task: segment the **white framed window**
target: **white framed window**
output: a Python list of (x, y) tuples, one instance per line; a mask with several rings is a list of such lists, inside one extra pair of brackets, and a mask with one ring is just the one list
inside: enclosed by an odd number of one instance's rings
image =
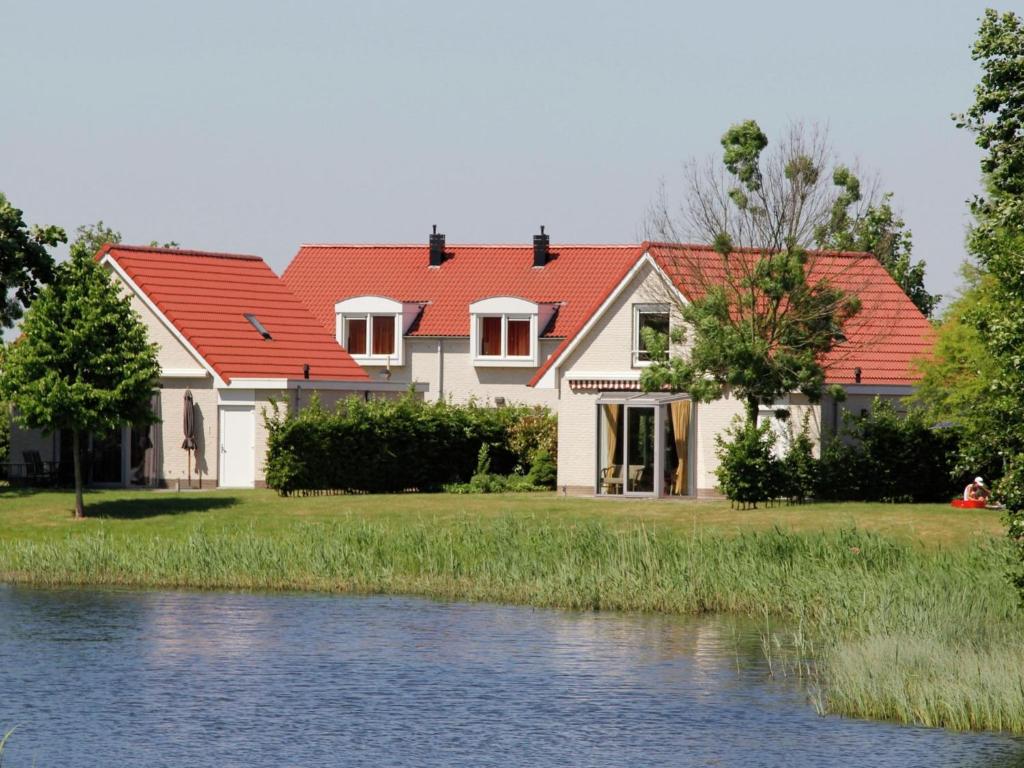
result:
[(476, 317), (478, 346), (475, 351), (477, 358), (494, 358), (532, 360), (534, 356), (533, 320), (531, 316), (501, 315), (481, 315)]
[(401, 365), (403, 360), (403, 340), (405, 311), (403, 303), (380, 297), (359, 297), (339, 302), (335, 305), (336, 319), (336, 337), (339, 344), (358, 362), (365, 365)]
[(664, 336), (667, 344), (669, 339), (671, 325), (670, 316), (670, 308), (668, 304), (634, 304), (633, 309), (633, 324), (631, 357), (633, 367), (643, 367), (649, 365), (651, 361), (650, 352), (647, 347), (644, 330), (648, 329)]
[(514, 297), (496, 297), (471, 303), (470, 345), (475, 366), (534, 366), (538, 365), (539, 333), (538, 326), (539, 306), (532, 302)]
[(397, 357), (400, 315), (360, 314), (339, 314), (341, 330), (341, 345), (355, 358), (385, 358), (393, 360)]

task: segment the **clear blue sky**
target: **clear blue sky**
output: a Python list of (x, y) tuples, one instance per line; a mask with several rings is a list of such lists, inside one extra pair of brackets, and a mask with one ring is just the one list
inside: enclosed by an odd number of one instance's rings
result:
[(717, 152), (719, 136), (732, 122), (755, 117), (772, 137), (792, 119), (828, 123), (839, 156), (880, 174), (914, 232), (915, 254), (928, 262), (927, 287), (948, 294), (955, 289), (967, 221), (965, 201), (978, 190), (978, 152), (971, 136), (955, 128), (949, 114), (968, 107), (979, 71), (968, 55), (983, 2), (518, 2), (129, 2), (49, 3), (0, 0), (2, 111), (0, 118), (0, 189), (34, 222), (74, 227), (100, 219), (122, 231), (127, 242), (174, 239), (189, 247), (256, 253), (281, 272), (301, 242), (423, 242), (435, 222), (452, 242), (526, 242), (541, 223), (560, 242), (624, 242), (634, 240), (661, 177), (671, 183), (685, 158)]

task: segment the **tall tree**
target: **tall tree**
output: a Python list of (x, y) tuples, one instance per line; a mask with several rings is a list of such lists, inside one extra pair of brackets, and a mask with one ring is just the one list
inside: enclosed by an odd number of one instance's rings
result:
[(985, 276), (986, 300), (965, 312), (965, 321), (975, 328), (992, 366), (984, 374), (989, 399), (1007, 406), (998, 424), (993, 424), (994, 437), (1004, 448), (1007, 468), (999, 489), (1010, 510), (1010, 533), (1020, 547), (1022, 566), (1015, 579), (1024, 591), (1024, 23), (1015, 13), (987, 10), (982, 19), (971, 57), (981, 65), (982, 77), (975, 89), (975, 101), (965, 113), (955, 116), (958, 125), (975, 134), (977, 144), (984, 152), (981, 164), (987, 191), (970, 202), (975, 221), (967, 243)]
[(76, 230), (76, 238), (73, 245), (84, 249), (93, 254), (97, 253), (105, 244), (123, 242), (121, 233), (105, 225), (103, 221), (99, 220), (95, 224), (79, 226)]
[(962, 432), (958, 470), (969, 475), (998, 476), (1002, 474), (1006, 444), (1000, 425), (1012, 418), (1017, 405), (1013, 399), (990, 389), (990, 382), (998, 377), (998, 366), (986, 349), (983, 337), (972, 321), (973, 316), (998, 312), (998, 307), (992, 305), (992, 278), (972, 264), (965, 264), (961, 271), (965, 287), (960, 295), (944, 311), (935, 344), (927, 356), (916, 362), (923, 376), (911, 400), (925, 409), (933, 423), (950, 423)]
[[(651, 216), (657, 238), (676, 243), (694, 240), (712, 245), (719, 261), (712, 268), (678, 248), (674, 268), (687, 275), (694, 298), (678, 307), (690, 335), (688, 355), (670, 357), (652, 333), (648, 343), (654, 362), (643, 372), (642, 383), (648, 391), (666, 388), (690, 392), (698, 400), (708, 402), (730, 391), (745, 403), (748, 428), (756, 426), (759, 408), (797, 389), (816, 402), (825, 393), (825, 375), (819, 359), (843, 338), (842, 325), (859, 310), (859, 299), (843, 292), (814, 270), (813, 246), (844, 223), (843, 218), (860, 200), (858, 179), (847, 168), (833, 166), (827, 140), (822, 134), (795, 125), (772, 152), (765, 154), (769, 140), (754, 120), (732, 126), (722, 137), (723, 165), (691, 163), (687, 169), (687, 197), (680, 215), (673, 215), (663, 197)], [(677, 329), (674, 342), (684, 343), (686, 332)]]
[[(10, 404), (0, 399), (0, 462), (5, 462), (8, 458), (11, 432), (10, 409)], [(0, 372), (2, 372), (4, 365), (4, 359), (7, 345), (0, 338)]]
[(887, 192), (876, 202), (871, 202), (857, 215), (851, 216), (844, 210), (838, 213), (839, 221), (832, 222), (821, 234), (819, 241), (820, 246), (842, 250), (870, 252), (876, 257), (911, 300), (926, 317), (931, 317), (942, 296), (928, 292), (924, 284), (925, 264), (923, 260), (914, 262), (912, 258), (912, 233), (901, 216), (894, 209), (892, 203), (893, 193)]
[(10, 328), (21, 316), (36, 295), (41, 285), (49, 282), (53, 276), (54, 260), (46, 249), (67, 241), (66, 235), (59, 226), (26, 226), (22, 211), (14, 207), (4, 195), (0, 192), (0, 328)]
[(22, 339), (8, 350), (0, 378), (0, 399), (8, 399), (15, 407), (16, 418), (25, 426), (49, 433), (63, 429), (72, 433), (75, 489), (75, 516), (84, 516), (81, 450), (83, 436), (89, 433), (107, 433), (126, 424), (151, 423), (155, 418), (149, 403), (160, 376), (155, 345), (148, 342), (146, 327), (96, 260), (86, 237), (73, 244), (70, 260), (57, 266), (52, 284), (42, 289), (24, 317)]

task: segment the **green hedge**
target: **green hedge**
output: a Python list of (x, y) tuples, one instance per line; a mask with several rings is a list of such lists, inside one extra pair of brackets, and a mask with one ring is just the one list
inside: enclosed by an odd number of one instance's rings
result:
[(493, 472), (501, 474), (527, 473), (539, 452), (552, 453), (557, 421), (546, 409), (517, 406), (494, 408), (474, 404), (459, 406), (446, 403), (424, 403), (408, 395), (398, 400), (363, 400), (356, 397), (340, 403), (335, 411), (324, 410), (316, 400), (296, 415), (288, 416), (275, 409), (265, 416), (269, 435), (266, 471), (267, 485), (284, 494), (307, 491), (388, 492), (441, 490), (445, 485), (469, 481), (474, 472), (481, 446), (487, 444)]
[(845, 415), (841, 439), (829, 441), (820, 461), (818, 499), (899, 502), (941, 502), (959, 496), (967, 479), (956, 472), (960, 432), (954, 428), (933, 428), (922, 410), (912, 410), (905, 415), (898, 414), (890, 401), (875, 399), (869, 414), (863, 416)]

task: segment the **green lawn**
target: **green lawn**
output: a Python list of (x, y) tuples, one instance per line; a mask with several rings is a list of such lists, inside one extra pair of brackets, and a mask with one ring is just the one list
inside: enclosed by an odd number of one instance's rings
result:
[(87, 520), (72, 520), (73, 497), (70, 492), (0, 490), (0, 539), (18, 538), (38, 540), (101, 529), (133, 535), (181, 536), (201, 521), (246, 527), (269, 532), (293, 526), (296, 522), (361, 519), (389, 525), (514, 517), (539, 518), (556, 524), (598, 520), (614, 526), (629, 527), (638, 522), (658, 528), (683, 529), (730, 535), (778, 527), (786, 531), (809, 532), (859, 528), (930, 546), (954, 547), (1004, 533), (998, 511), (956, 509), (944, 504), (928, 505), (851, 503), (821, 503), (740, 510), (732, 509), (727, 501), (623, 500), (563, 497), (552, 494), (460, 495), (435, 494), (281, 497), (269, 490), (176, 492), (164, 491), (92, 491), (86, 495)]

